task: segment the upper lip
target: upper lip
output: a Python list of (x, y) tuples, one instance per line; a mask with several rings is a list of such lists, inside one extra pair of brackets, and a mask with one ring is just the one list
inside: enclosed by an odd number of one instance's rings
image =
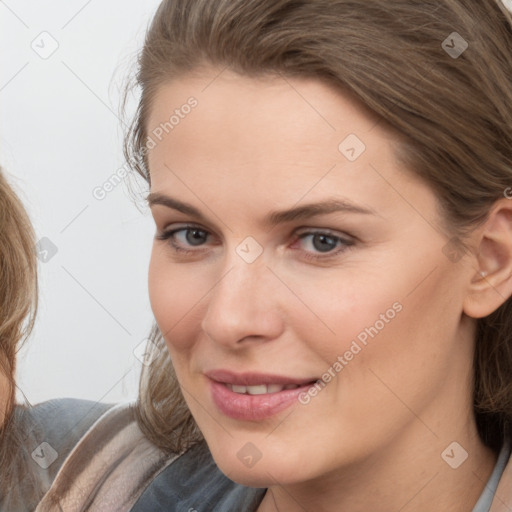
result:
[(220, 383), (245, 386), (253, 386), (263, 384), (269, 385), (270, 384), (289, 385), (291, 384), (300, 386), (308, 384), (316, 381), (316, 378), (297, 378), (278, 375), (267, 374), (252, 372), (236, 373), (228, 370), (220, 369), (205, 372), (205, 375), (212, 380)]

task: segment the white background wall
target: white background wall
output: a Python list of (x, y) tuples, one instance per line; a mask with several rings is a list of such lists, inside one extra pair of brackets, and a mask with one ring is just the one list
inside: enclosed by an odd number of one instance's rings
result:
[(46, 236), (57, 249), (56, 255), (41, 253), (46, 262), (40, 261), (40, 307), (35, 331), (19, 355), (18, 386), (32, 404), (54, 397), (70, 396), (110, 402), (135, 398), (141, 365), (132, 351), (146, 336), (152, 322), (146, 279), (153, 229), (150, 213), (138, 211), (126, 183), (117, 186), (102, 200), (96, 199), (91, 192), (110, 178), (124, 163), (121, 150), (123, 128), (118, 116), (120, 91), (142, 42), (146, 27), (159, 2), (155, 0), (60, 0), (46, 1), (5, 0), (0, 5), (0, 161), (29, 211), (39, 240)]

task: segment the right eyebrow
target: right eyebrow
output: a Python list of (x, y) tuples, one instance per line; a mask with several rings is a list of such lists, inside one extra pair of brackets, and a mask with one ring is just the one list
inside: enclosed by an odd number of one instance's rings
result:
[(150, 207), (157, 205), (161, 205), (195, 217), (204, 222), (208, 221), (201, 212), (193, 206), (187, 203), (182, 202), (170, 197), (163, 194), (157, 193), (151, 193), (147, 196), (147, 200)]

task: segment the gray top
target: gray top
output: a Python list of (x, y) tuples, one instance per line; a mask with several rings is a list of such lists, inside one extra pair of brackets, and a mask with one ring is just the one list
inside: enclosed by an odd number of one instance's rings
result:
[(17, 437), (8, 440), (17, 446), (17, 457), (7, 466), (3, 464), (0, 482), (0, 512), (26, 512), (33, 511), (43, 494), (47, 491), (66, 457), (78, 441), (90, 427), (111, 405), (76, 399), (58, 399), (31, 406), (17, 406), (13, 412), (14, 431)]
[(499, 454), (497, 462), (484, 490), (472, 511), (473, 512), (489, 512), (496, 490), (505, 467), (509, 460), (511, 452), (510, 442), (506, 441)]
[(177, 512), (195, 511), (200, 512), (255, 512), (262, 500), (266, 490), (246, 487), (236, 483), (227, 478), (219, 469), (215, 463), (205, 442), (203, 442), (190, 449), (161, 472), (151, 483), (133, 507), (131, 512), (152, 512), (156, 511)]
[[(205, 442), (198, 444), (176, 460), (157, 476), (141, 496), (133, 508), (131, 512), (153, 512), (165, 510), (167, 512), (191, 511), (200, 512), (256, 512), (267, 490), (247, 487), (235, 483), (227, 478), (217, 467)], [(511, 450), (507, 442), (501, 449), (496, 465), (482, 494), (472, 512), (489, 512), (494, 495), (505, 466), (509, 459)]]

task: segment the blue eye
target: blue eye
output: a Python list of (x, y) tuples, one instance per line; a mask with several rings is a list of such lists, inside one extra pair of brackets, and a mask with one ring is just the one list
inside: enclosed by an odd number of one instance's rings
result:
[(208, 237), (208, 233), (202, 229), (196, 228), (181, 228), (183, 229), (174, 231), (174, 236), (179, 239), (178, 234), (184, 234), (184, 237), (181, 237), (186, 243), (192, 246), (196, 246), (201, 245), (206, 242)]
[(209, 234), (207, 231), (198, 227), (190, 226), (188, 227), (183, 227), (167, 231), (155, 237), (159, 240), (169, 241), (173, 248), (178, 251), (188, 251), (187, 247), (196, 247), (206, 244)]
[(316, 251), (321, 252), (327, 252), (331, 251), (336, 248), (340, 238), (324, 234), (313, 234), (311, 235), (306, 235), (311, 237), (311, 244)]
[(326, 232), (319, 232), (307, 232), (298, 235), (298, 242), (302, 244), (304, 252), (305, 252), (308, 258), (319, 258), (333, 256), (338, 254), (354, 244), (354, 241), (342, 238), (342, 237)]

